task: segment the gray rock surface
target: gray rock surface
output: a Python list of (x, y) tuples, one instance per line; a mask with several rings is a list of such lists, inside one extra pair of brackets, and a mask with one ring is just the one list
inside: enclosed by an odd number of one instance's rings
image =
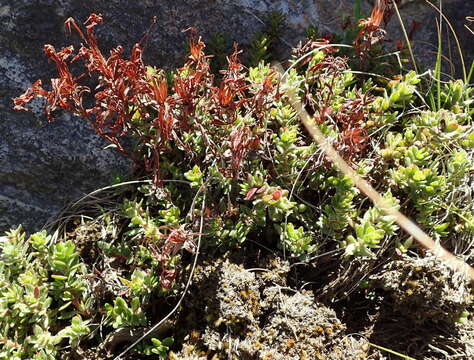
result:
[[(37, 78), (46, 80), (54, 76), (54, 67), (48, 63), (42, 51), (43, 44), (50, 43), (57, 48), (73, 43), (79, 45), (78, 36), (68, 36), (62, 23), (69, 15), (83, 22), (91, 12), (102, 13), (106, 22), (96, 30), (103, 50), (122, 44), (127, 50), (145, 33), (153, 16), (157, 16), (158, 22), (149, 39), (145, 55), (145, 62), (165, 67), (181, 64), (187, 36), (180, 31), (194, 25), (205, 39), (218, 32), (226, 34), (229, 39), (248, 44), (254, 34), (262, 28), (262, 19), (267, 11), (279, 10), (288, 15), (288, 25), (283, 38), (287, 44), (295, 44), (308, 25), (318, 25), (322, 33), (340, 30), (341, 17), (352, 12), (354, 0), (143, 0), (137, 1), (115, 0), (0, 0), (0, 19), (2, 26), (0, 33), (0, 231), (23, 222), (29, 230), (40, 228), (49, 217), (54, 216), (62, 206), (88, 192), (110, 183), (113, 175), (127, 172), (131, 164), (111, 150), (102, 150), (105, 144), (82, 120), (64, 115), (54, 123), (47, 123), (37, 103), (33, 113), (21, 113), (12, 111), (11, 98), (20, 94)], [(435, 48), (430, 44), (436, 44), (436, 31), (433, 13), (421, 0), (403, 1), (402, 11), (408, 25), (413, 18), (423, 23), (422, 27), (414, 38), (421, 46), (417, 50), (430, 61), (428, 49)], [(445, 0), (446, 13), (454, 19), (454, 23), (462, 38), (467, 58), (474, 58), (473, 36), (463, 27), (466, 15), (474, 15), (474, 1), (460, 0)], [(391, 25), (395, 39), (399, 34), (395, 18)], [(363, 8), (368, 12), (371, 5), (364, 1)]]
[[(413, 34), (412, 43), (417, 62), (426, 69), (432, 67), (436, 60), (438, 37), (436, 21), (439, 20), (439, 13), (428, 4), (427, 0), (400, 0), (399, 9), (406, 31), (410, 32), (414, 20), (421, 24)], [(474, 59), (474, 36), (465, 26), (470, 27), (474, 33), (474, 23), (466, 18), (474, 15), (474, 0), (442, 0), (441, 5), (445, 16), (449, 20), (459, 39), (464, 56), (466, 65), (468, 71)], [(333, 31), (340, 28), (341, 17), (353, 15), (353, 7), (356, 0), (336, 0), (332, 1), (316, 1), (319, 13), (320, 29)], [(444, 54), (443, 71), (451, 75), (462, 76), (461, 64), (454, 36), (445, 22), (442, 26)], [(397, 16), (395, 12), (387, 27), (386, 41), (394, 47), (396, 41), (405, 39)], [(361, 6), (363, 15), (369, 15), (376, 0), (363, 0)], [(429, 0), (432, 4), (439, 6), (440, 0)]]
[[(407, 31), (409, 31), (414, 20), (420, 23), (420, 27), (414, 32), (413, 41), (414, 50), (417, 61), (426, 69), (431, 68), (436, 60), (436, 56), (438, 40), (438, 35), (436, 21), (439, 20), (439, 13), (427, 4), (425, 0), (409, 0), (407, 1), (402, 1), (401, 14)], [(443, 0), (442, 5), (443, 13), (450, 22), (454, 29), (459, 39), (464, 56), (466, 66), (468, 71), (474, 59), (474, 36), (464, 25), (470, 25), (474, 32), (474, 23), (470, 23), (465, 17), (474, 15), (474, 1), (470, 0)], [(443, 21), (442, 28), (442, 40), (444, 57), (443, 66), (443, 72), (452, 76), (462, 77), (463, 75), (460, 58), (454, 37), (447, 24)], [(390, 38), (394, 40), (403, 39), (400, 24), (395, 15), (387, 29)], [(437, 3), (437, 1), (431, 1), (431, 3)]]

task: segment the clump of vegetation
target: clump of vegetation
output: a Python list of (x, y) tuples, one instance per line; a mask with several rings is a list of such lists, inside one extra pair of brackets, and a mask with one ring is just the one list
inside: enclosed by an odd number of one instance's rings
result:
[(248, 57), (245, 64), (251, 67), (258, 66), (259, 63), (264, 62), (270, 62), (278, 59), (276, 53), (277, 44), (281, 41), (280, 37), (282, 36), (286, 25), (286, 18), (284, 14), (278, 11), (271, 11), (263, 20), (264, 26), (260, 32), (254, 35), (249, 47)]
[(56, 359), (61, 343), (77, 346), (81, 338), (90, 333), (90, 311), (95, 304), (90, 292), (85, 275), (88, 274), (86, 266), (81, 260), (75, 246), (71, 241), (52, 243), (51, 238), (44, 232), (37, 233), (27, 238), (20, 227), (7, 233), (0, 241), (1, 262), (0, 267), (0, 328), (2, 340), (0, 351), (0, 359)]
[[(402, 71), (393, 78), (352, 70), (349, 59), (327, 40), (311, 36), (298, 50), (282, 80), (261, 54), (249, 69), (240, 63), (236, 45), (219, 77), (214, 73), (203, 41), (190, 29), (190, 54), (184, 66), (170, 73), (143, 64), (141, 44), (134, 45), (129, 59), (124, 58), (121, 46), (113, 49), (108, 57), (101, 53), (93, 30), (103, 19), (93, 13), (85, 23), (85, 32), (70, 18), (65, 24), (78, 33), (84, 43), (76, 54), (72, 46), (57, 50), (46, 44), (45, 53), (55, 64), (59, 73), (47, 91), (39, 80), (15, 101), (15, 108), (22, 111), (34, 97), (46, 98), (46, 114), (51, 121), (60, 109), (88, 119), (98, 134), (135, 162), (137, 173), (145, 179), (119, 199), (119, 210), (106, 211), (93, 222), (74, 227), (68, 238), (53, 241), (45, 232), (26, 237), (20, 230), (10, 232), (1, 243), (0, 285), (3, 289), (0, 301), (3, 316), (1, 352), (16, 359), (53, 359), (67, 342), (79, 354), (79, 340), (104, 352), (134, 341), (133, 335), (123, 340), (122, 329), (146, 331), (156, 321), (157, 305), (175, 297), (190, 271), (190, 254), (218, 254), (254, 243), (281, 254), (297, 266), (313, 268), (329, 256), (331, 265), (325, 268), (327, 280), (324, 293), (336, 300), (348, 295), (346, 289), (355, 289), (368, 274), (402, 255), (419, 256), (425, 251), (417, 247), (380, 208), (368, 204), (351, 179), (340, 173), (306, 132), (286, 94), (297, 93), (310, 117), (345, 160), (383, 195), (384, 200), (417, 221), (428, 234), (455, 253), (469, 253), (474, 224), (470, 193), (473, 169), (472, 88), (467, 81), (448, 81), (441, 87), (413, 71)], [(363, 69), (370, 61), (372, 46), (383, 37), (379, 27), (383, 14), (375, 13), (370, 21), (360, 22), (353, 55)], [(152, 338), (151, 343), (134, 348), (135, 353), (166, 355), (173, 340)], [(80, 237), (82, 225), (96, 229), (94, 242)], [(71, 63), (82, 60), (85, 71), (76, 77), (70, 70)], [(97, 80), (97, 87), (89, 88), (80, 81), (86, 76)], [(134, 145), (126, 147), (125, 136), (133, 138)], [(346, 268), (351, 268), (351, 276), (338, 276)], [(278, 31), (281, 18), (272, 26)]]

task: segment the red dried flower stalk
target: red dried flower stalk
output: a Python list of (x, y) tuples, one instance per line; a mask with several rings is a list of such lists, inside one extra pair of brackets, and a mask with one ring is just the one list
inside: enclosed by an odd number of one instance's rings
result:
[[(314, 50), (319, 49), (324, 52), (328, 54), (332, 54), (338, 52), (338, 49), (330, 45), (332, 39), (330, 35), (326, 37), (324, 37), (317, 39), (308, 39), (305, 43), (301, 42), (298, 45), (292, 52), (296, 58), (300, 58)], [(300, 60), (297, 65), (297, 69), (307, 64), (311, 59), (310, 55)]]
[[(123, 49), (120, 45), (111, 51), (109, 57), (105, 57), (99, 48), (93, 29), (102, 22), (102, 16), (92, 13), (85, 22), (86, 32), (84, 33), (72, 17), (66, 20), (65, 25), (69, 31), (75, 30), (84, 42), (76, 55), (72, 46), (64, 48), (57, 53), (52, 45), (45, 45), (46, 56), (55, 62), (59, 77), (51, 80), (51, 91), (42, 88), (41, 81), (37, 81), (22, 95), (14, 99), (15, 110), (28, 110), (25, 105), (35, 97), (46, 98), (45, 110), (49, 121), (54, 121), (53, 112), (61, 109), (89, 119), (97, 133), (116, 146), (118, 150), (129, 156), (138, 163), (142, 163), (155, 174), (153, 178), (157, 178), (158, 155), (165, 142), (171, 139), (172, 128), (175, 121), (172, 110), (175, 103), (168, 95), (166, 82), (157, 75), (148, 74), (142, 59), (142, 49), (139, 43), (134, 45), (129, 59), (123, 58)], [(138, 127), (130, 120), (137, 109), (146, 123), (141, 125), (151, 136), (140, 130), (143, 142), (150, 148), (147, 154), (129, 154), (123, 147), (120, 140), (122, 136), (130, 132), (137, 133)], [(78, 83), (85, 76), (96, 78), (98, 83), (92, 95), (96, 103), (89, 108), (84, 108), (83, 103), (84, 94), (91, 93), (91, 88)], [(82, 59), (86, 70), (80, 75), (74, 78), (68, 65)], [(194, 51), (194, 56), (200, 55)]]
[[(75, 31), (84, 42), (76, 53), (72, 46), (56, 51), (52, 45), (45, 45), (45, 53), (56, 65), (59, 78), (51, 79), (51, 90), (43, 89), (41, 81), (37, 81), (22, 95), (14, 99), (15, 110), (28, 110), (25, 104), (37, 97), (46, 98), (45, 111), (49, 121), (54, 121), (54, 111), (63, 110), (88, 119), (96, 132), (152, 175), (153, 183), (160, 186), (160, 155), (170, 149), (170, 142), (175, 142), (182, 148), (188, 147), (180, 140), (184, 132), (199, 131), (206, 142), (207, 150), (215, 155), (216, 150), (208, 140), (208, 132), (220, 132), (207, 124), (201, 124), (201, 117), (196, 115), (197, 110), (210, 116), (212, 125), (227, 126), (234, 123), (238, 114), (254, 116), (258, 120), (262, 120), (266, 109), (279, 95), (273, 74), (269, 75), (258, 90), (250, 92), (243, 65), (238, 60), (239, 50), (235, 44), (233, 53), (228, 57), (228, 69), (221, 71), (223, 75), (219, 86), (214, 85), (214, 77), (210, 70), (209, 56), (204, 53), (205, 44), (192, 28), (186, 30), (190, 35), (190, 55), (182, 68), (178, 69), (170, 87), (161, 70), (148, 71), (142, 59), (141, 41), (133, 46), (129, 59), (124, 58), (122, 46), (118, 46), (110, 51), (109, 56), (104, 56), (99, 47), (94, 31), (95, 27), (102, 23), (102, 16), (92, 13), (84, 23), (85, 31), (71, 17), (64, 23), (69, 32)], [(245, 133), (234, 132), (230, 139), (223, 139), (229, 146), (233, 155), (229, 167), (235, 175), (248, 149), (259, 145), (258, 138), (252, 139)], [(131, 154), (121, 145), (122, 137), (128, 133), (139, 137), (138, 147)], [(69, 66), (79, 61), (83, 63), (85, 70), (78, 76), (73, 76)], [(80, 83), (86, 76), (97, 80), (97, 85), (92, 89)], [(90, 107), (84, 106), (86, 97), (95, 101)]]
[(392, 0), (377, 0), (372, 10), (370, 17), (359, 21), (360, 29), (354, 41), (356, 55), (360, 57), (361, 61), (364, 62), (371, 47), (380, 41), (385, 37), (385, 31), (380, 27), (381, 23), (384, 18), (388, 21), (390, 9), (393, 7)]
[(211, 87), (210, 100), (210, 105), (208, 109), (213, 115), (213, 122), (217, 125), (227, 125), (233, 123), (235, 120), (239, 109), (251, 99), (246, 97), (246, 90), (249, 88), (246, 77), (243, 71), (245, 69), (238, 59), (238, 55), (242, 52), (238, 50), (236, 43), (234, 46), (234, 50), (232, 54), (227, 57), (228, 68), (219, 72), (223, 75), (219, 87)]
[(160, 281), (161, 286), (165, 289), (169, 289), (171, 286), (177, 275), (176, 269), (170, 267), (170, 262), (175, 255), (182, 249), (183, 249), (193, 254), (196, 250), (196, 244), (194, 240), (195, 233), (191, 233), (183, 228), (175, 228), (161, 227), (169, 230), (167, 233), (162, 235), (164, 242), (159, 248), (152, 244), (148, 244), (149, 247), (154, 256), (161, 264)]
[[(52, 45), (45, 45), (44, 49), (48, 58), (55, 62), (59, 77), (51, 80), (51, 90), (47, 91), (41, 87), (41, 82), (37, 81), (22, 95), (14, 99), (15, 109), (20, 110), (28, 110), (24, 105), (36, 97), (46, 97), (45, 111), (49, 121), (54, 121), (53, 112), (61, 109), (89, 119), (97, 133), (116, 145), (118, 150), (126, 154), (118, 138), (129, 131), (129, 121), (132, 115), (129, 109), (132, 105), (139, 103), (152, 94), (152, 90), (145, 77), (146, 69), (141, 58), (142, 52), (140, 45), (136, 44), (132, 49), (130, 61), (122, 57), (123, 49), (119, 46), (111, 51), (108, 58), (104, 57), (97, 45), (97, 40), (93, 31), (95, 26), (102, 22), (102, 17), (92, 13), (85, 23), (87, 32), (84, 34), (73, 18), (69, 18), (65, 23), (68, 30), (74, 29), (80, 36), (84, 42), (76, 55), (72, 57), (74, 49), (71, 45), (56, 52)], [(93, 95), (95, 99), (95, 105), (90, 108), (84, 108), (83, 103), (84, 94), (92, 92), (90, 88), (80, 84), (79, 80), (86, 76), (96, 76), (98, 80), (97, 90)], [(73, 77), (68, 65), (80, 59), (83, 61), (86, 69), (81, 75)]]
[(243, 127), (240, 127), (234, 130), (230, 135), (229, 139), (230, 145), (230, 149), (232, 154), (231, 163), (231, 168), (233, 172), (234, 178), (236, 178), (240, 169), (241, 163), (251, 143), (251, 133), (249, 128), (247, 126)]
[(319, 87), (313, 93), (307, 88), (306, 101), (306, 107), (314, 113), (313, 117), (317, 123), (323, 123), (327, 121), (334, 124), (338, 130), (340, 134), (334, 145), (337, 150), (346, 161), (351, 162), (360, 157), (362, 153), (366, 148), (368, 144), (367, 128), (368, 116), (366, 106), (374, 100), (366, 94), (357, 93), (354, 99), (349, 99), (335, 111), (332, 106), (333, 102), (333, 88), (334, 82), (347, 68), (347, 61), (345, 58), (335, 57), (328, 55), (321, 61), (309, 69), (309, 73), (314, 75), (318, 80)]
[(368, 115), (365, 109), (368, 104), (373, 101), (373, 98), (365, 94), (358, 93), (355, 99), (349, 100), (340, 107), (334, 118), (336, 122), (341, 130), (341, 137), (335, 146), (346, 161), (351, 162), (355, 159), (360, 157), (361, 153), (365, 150), (368, 145), (368, 138), (367, 131)]
[(254, 96), (251, 103), (252, 110), (257, 118), (262, 121), (267, 111), (272, 105), (276, 101), (280, 99), (282, 95), (279, 90), (279, 83), (276, 79), (276, 73), (272, 72), (265, 77), (259, 89)]

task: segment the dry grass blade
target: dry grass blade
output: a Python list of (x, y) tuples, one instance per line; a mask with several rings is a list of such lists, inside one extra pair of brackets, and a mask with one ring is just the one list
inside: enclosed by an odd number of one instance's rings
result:
[[(474, 16), (468, 16), (467, 15), (466, 20), (470, 22), (474, 22)], [(468, 31), (470, 31), (474, 36), (474, 30), (472, 30), (469, 26), (465, 24), (464, 26), (465, 26)]]
[[(436, 256), (444, 260), (449, 267), (468, 276), (474, 281), (474, 269), (438, 244), (417, 225), (407, 217), (387, 203), (377, 191), (365, 180), (358, 175), (346, 162), (338, 153), (314, 123), (309, 114), (305, 111), (299, 98), (291, 89), (287, 93), (291, 103), (309, 133), (322, 149), (330, 160), (336, 165), (341, 172), (352, 179), (356, 185), (373, 203), (387, 214), (394, 217), (398, 225), (414, 238), (423, 246), (429, 250)], [(280, 74), (283, 74), (283, 70), (280, 64), (274, 64)], [(283, 76), (280, 80), (284, 81)]]
[(403, 359), (408, 360), (416, 360), (415, 358), (405, 355), (395, 351), (369, 342), (369, 345), (380, 350), (384, 351), (397, 356)]
[(451, 23), (441, 10), (428, 0), (424, 1), (429, 4), (433, 9), (437, 11), (440, 15), (446, 22), (455, 40), (460, 60), (463, 73), (463, 79), (466, 83), (467, 81), (467, 71), (464, 59), (462, 48), (458, 37)]
[(396, 12), (399, 22), (405, 38), (406, 44), (410, 54), (411, 61), (412, 61), (415, 72), (418, 73), (418, 71), (415, 58), (411, 44), (411, 42), (406, 30), (397, 5), (396, 1), (393, 1), (394, 8)]

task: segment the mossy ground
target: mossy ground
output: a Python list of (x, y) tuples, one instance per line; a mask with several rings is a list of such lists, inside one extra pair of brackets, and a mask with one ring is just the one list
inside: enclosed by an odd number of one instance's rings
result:
[[(318, 261), (311, 267), (285, 260), (281, 254), (269, 251), (265, 243), (247, 243), (230, 251), (216, 251), (199, 255), (191, 286), (179, 310), (155, 335), (162, 337), (172, 336), (175, 341), (168, 358), (190, 360), (218, 359), (271, 360), (298, 359), (397, 359), (401, 357), (372, 346), (374, 344), (417, 359), (471, 358), (474, 354), (474, 321), (468, 317), (463, 322), (455, 322), (463, 311), (472, 310), (472, 288), (463, 278), (432, 257), (413, 259), (402, 255), (397, 260), (373, 270), (368, 276), (370, 287), (353, 289), (348, 295), (333, 301), (325, 291), (332, 276), (319, 270), (318, 281), (306, 281), (315, 278), (314, 270), (320, 266)], [(124, 333), (114, 339), (90, 348), (91, 343), (84, 342), (74, 354), (66, 352), (62, 358), (81, 359), (109, 359), (134, 338)], [(76, 243), (85, 259), (98, 260), (91, 255), (91, 246), (83, 246), (85, 241), (100, 241), (104, 235), (101, 224), (86, 222), (69, 233), (68, 238)], [(155, 302), (151, 311), (158, 322), (179, 298), (171, 296)], [(192, 257), (187, 260), (188, 265), (180, 278), (183, 284), (189, 274)], [(128, 359), (150, 359), (132, 352)], [(106, 288), (107, 279), (98, 280), (97, 288)], [(324, 269), (325, 258), (321, 258), (321, 265)]]

